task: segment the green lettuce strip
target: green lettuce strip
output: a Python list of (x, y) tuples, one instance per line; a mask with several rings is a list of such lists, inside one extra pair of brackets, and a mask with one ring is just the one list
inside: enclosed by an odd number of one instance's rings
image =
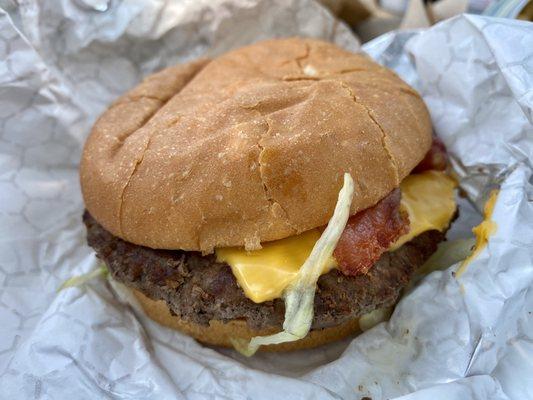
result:
[(81, 286), (85, 284), (89, 281), (100, 276), (107, 276), (108, 272), (107, 266), (103, 265), (87, 273), (80, 275), (72, 277), (65, 281), (57, 290), (57, 292), (70, 287), (77, 287)]
[(345, 173), (343, 186), (339, 193), (337, 203), (333, 215), (324, 231), (312, 250), (309, 256), (300, 269), (295, 279), (285, 290), (282, 297), (285, 303), (285, 317), (283, 325), (283, 331), (269, 336), (257, 336), (248, 341), (243, 339), (231, 338), (232, 343), (236, 350), (246, 356), (252, 356), (263, 345), (277, 344), (295, 341), (303, 338), (310, 332), (314, 311), (313, 307), (317, 281), (325, 266), (329, 261), (348, 220), (354, 192), (354, 182), (350, 174)]

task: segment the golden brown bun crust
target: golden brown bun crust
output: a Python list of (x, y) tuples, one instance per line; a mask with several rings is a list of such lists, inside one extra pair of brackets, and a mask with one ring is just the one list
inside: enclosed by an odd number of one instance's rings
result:
[(399, 184), (425, 155), (431, 144), (431, 126), (428, 112), (418, 94), (394, 74), (363, 55), (350, 53), (328, 43), (309, 39), (293, 38), (267, 41), (230, 52), (210, 62), (203, 60), (169, 68), (150, 77), (139, 86), (120, 98), (98, 120), (84, 148), (81, 165), (81, 183), (87, 210), (110, 232), (132, 243), (157, 248), (211, 251), (216, 247), (245, 245), (248, 249), (258, 248), (261, 242), (283, 238), (327, 223), (333, 211), (344, 172), (350, 172), (357, 184), (351, 214), (373, 205)]
[[(219, 321), (211, 321), (209, 327), (183, 321), (179, 317), (171, 315), (168, 307), (163, 300), (156, 301), (149, 298), (139, 291), (132, 289), (133, 293), (141, 305), (145, 313), (153, 320), (163, 325), (182, 332), (205, 344), (227, 347), (233, 347), (230, 341), (230, 338), (250, 339), (255, 336), (266, 335), (277, 332), (274, 330), (251, 330), (247, 325), (245, 321), (239, 320), (234, 320), (227, 323), (223, 323)], [(298, 341), (285, 343), (277, 345), (261, 346), (260, 351), (287, 351), (298, 350), (317, 347), (332, 342), (339, 340), (353, 334), (360, 332), (357, 318), (344, 324), (329, 328), (311, 331), (305, 338)]]

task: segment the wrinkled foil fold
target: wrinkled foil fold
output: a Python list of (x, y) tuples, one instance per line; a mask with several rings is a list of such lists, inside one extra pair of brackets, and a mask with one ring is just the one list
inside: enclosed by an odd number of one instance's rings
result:
[(449, 239), (469, 237), (491, 188), (501, 188), (493, 216), (498, 228), (483, 251), (459, 280), (453, 276), (456, 266), (430, 274), (401, 300), (389, 321), (353, 338), (312, 350), (283, 354), (262, 353), (248, 360), (231, 350), (204, 347), (190, 338), (148, 321), (121, 285), (98, 278), (84, 287), (55, 291), (67, 278), (93, 270), (99, 263), (86, 243), (81, 218), (83, 204), (79, 189), (77, 171), (82, 145), (95, 119), (112, 100), (157, 69), (267, 38), (298, 35), (318, 37), (355, 51), (360, 44), (347, 27), (314, 1), (223, 0), (211, 1), (84, 0), (22, 1), (0, 13), (0, 398), (90, 399), (95, 398), (193, 399), (240, 398), (400, 399), (533, 399), (533, 290), (533, 165), (533, 31), (531, 23), (466, 15), (456, 17), (423, 31), (389, 33), (363, 46), (365, 53), (394, 70), (421, 93), (432, 116), (435, 131), (448, 147), (465, 199), (459, 196), (460, 217), (448, 233)]

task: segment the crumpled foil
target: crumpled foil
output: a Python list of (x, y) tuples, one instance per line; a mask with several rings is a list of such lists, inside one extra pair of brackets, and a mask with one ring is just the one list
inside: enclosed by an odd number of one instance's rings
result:
[(85, 241), (77, 168), (82, 144), (98, 114), (115, 98), (152, 71), (203, 55), (216, 55), (228, 49), (268, 37), (302, 35), (327, 39), (354, 51), (359, 44), (347, 28), (319, 5), (309, 0), (270, 1), (264, 0), (171, 1), (125, 0), (25, 0), (18, 3), (1, 1), (6, 8), (0, 15), (0, 397), (48, 399), (140, 398), (323, 399), (392, 399), (533, 399), (533, 179), (533, 29), (530, 23), (464, 15), (439, 24), (425, 31), (390, 33), (362, 47), (379, 62), (394, 69), (423, 95), (431, 114), (436, 132), (447, 145), (468, 200), (460, 199), (461, 216), (448, 235), (453, 238), (466, 237), (480, 218), (478, 214), (489, 188), (501, 187), (493, 218), (499, 227), (487, 246), (459, 280), (452, 275), (457, 266), (430, 274), (398, 304), (390, 322), (381, 324), (354, 339), (346, 340), (317, 349), (284, 354), (260, 354), (248, 360), (231, 350), (206, 347), (185, 336), (157, 325), (141, 315), (119, 285), (99, 278), (82, 287), (56, 291), (65, 279), (94, 269), (98, 263)]

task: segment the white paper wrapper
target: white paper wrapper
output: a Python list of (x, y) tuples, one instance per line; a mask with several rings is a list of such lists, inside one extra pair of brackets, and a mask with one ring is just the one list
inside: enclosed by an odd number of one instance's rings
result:
[[(461, 15), (423, 32), (386, 35), (365, 46), (365, 50), (380, 62), (397, 70), (403, 78), (419, 89), (429, 106), (437, 133), (445, 141), (466, 178), (464, 185), (478, 207), (486, 194), (485, 185), (503, 184), (493, 217), (499, 227), (488, 246), (457, 281), (449, 271), (433, 273), (399, 303), (389, 323), (380, 325), (353, 340), (347, 340), (315, 350), (278, 355), (262, 354), (248, 360), (231, 351), (203, 347), (190, 338), (156, 325), (126, 303), (123, 289), (99, 278), (86, 287), (55, 291), (63, 281), (98, 265), (91, 250), (86, 245), (80, 217), (83, 209), (76, 173), (81, 147), (93, 121), (107, 104), (153, 70), (205, 54), (212, 55), (265, 37), (303, 35), (328, 39), (354, 51), (359, 45), (348, 29), (315, 3), (305, 0), (278, 1), (250, 0), (174, 2), (84, 0), (25, 2), (0, 16), (0, 397), (57, 399), (128, 398), (158, 399), (165, 398), (209, 399), (336, 398), (469, 399), (533, 399), (533, 290), (533, 189), (531, 181), (533, 150), (533, 33), (532, 24)], [(464, 238), (479, 218), (467, 202), (461, 201), (461, 217), (449, 235)]]

